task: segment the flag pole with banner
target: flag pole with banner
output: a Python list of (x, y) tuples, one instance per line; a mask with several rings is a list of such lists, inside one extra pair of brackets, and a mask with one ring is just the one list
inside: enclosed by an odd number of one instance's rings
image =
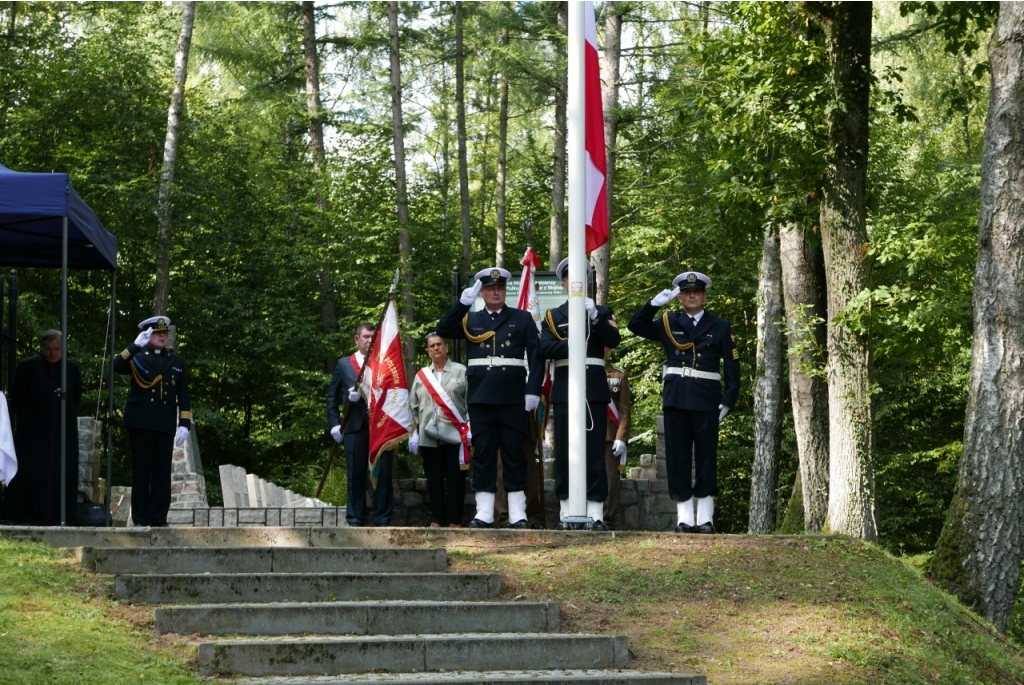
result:
[(365, 361), (366, 372), (362, 375), (360, 390), (366, 400), (369, 425), (369, 473), (372, 485), (376, 488), (380, 465), (380, 455), (398, 446), (412, 431), (414, 422), (409, 403), (406, 369), (402, 348), (397, 312), (393, 297), (398, 278), (398, 270), (384, 308), (380, 325), (376, 333), (371, 350)]
[[(606, 166), (595, 16), (593, 2), (569, 2), (568, 101), (568, 177), (569, 181), (568, 274), (568, 310), (570, 331), (586, 330), (585, 298), (587, 294), (586, 254), (608, 241), (606, 184), (605, 179)], [(572, 527), (585, 527), (594, 522), (586, 515), (586, 472), (585, 451), (587, 418), (585, 365), (586, 341), (582, 335), (569, 335), (568, 364), (569, 483), (567, 523)]]

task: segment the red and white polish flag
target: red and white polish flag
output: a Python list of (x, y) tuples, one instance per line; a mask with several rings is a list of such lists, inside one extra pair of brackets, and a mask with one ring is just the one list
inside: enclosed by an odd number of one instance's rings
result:
[(585, 57), (584, 63), (585, 79), (585, 138), (586, 162), (585, 185), (586, 216), (585, 249), (587, 254), (608, 242), (609, 235), (607, 187), (606, 180), (607, 169), (602, 98), (594, 7), (590, 0), (585, 3), (584, 15)]
[(411, 433), (414, 422), (409, 403), (407, 377), (401, 346), (397, 313), (394, 301), (389, 298), (382, 324), (366, 362), (367, 368), (364, 374), (362, 391), (367, 400), (369, 425), (369, 456), (370, 476), (375, 488), (377, 475), (380, 469), (379, 455), (394, 448)]

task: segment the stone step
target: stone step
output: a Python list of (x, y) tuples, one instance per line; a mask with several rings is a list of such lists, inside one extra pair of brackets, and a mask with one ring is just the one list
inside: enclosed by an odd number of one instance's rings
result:
[(119, 599), (140, 603), (168, 604), (311, 602), (386, 600), (475, 601), (496, 597), (500, 591), (500, 576), (495, 574), (423, 573), (238, 574), (171, 575), (159, 574), (134, 575), (115, 575), (115, 596)]
[(600, 669), (625, 667), (629, 659), (627, 637), (571, 634), (463, 634), (247, 639), (211, 641), (198, 643), (198, 664), (202, 674), (212, 676), (271, 676), (336, 675), (384, 670), (394, 672), (485, 671), (528, 668), (533, 665), (543, 669)]
[(377, 635), (449, 633), (456, 628), (460, 633), (502, 632), (507, 633), (557, 632), (559, 626), (559, 607), (557, 603), (396, 601), (392, 602), (352, 602), (195, 605), (156, 608), (156, 629), (161, 633), (212, 635)]
[(558, 670), (518, 671), (495, 671), (393, 674), (389, 673), (372, 673), (338, 676), (249, 678), (233, 681), (233, 685), (449, 685), (514, 685), (539, 683), (545, 685), (561, 684), (570, 685), (586, 684), (603, 685), (707, 685), (707, 677), (700, 675), (637, 672), (625, 670)]
[(332, 548), (286, 547), (241, 547), (229, 548), (183, 547), (117, 548), (111, 547), (82, 547), (74, 550), (84, 567), (94, 572), (116, 574), (147, 574), (232, 573), (243, 569), (249, 573), (315, 573), (338, 572), (359, 573), (382, 572), (400, 573), (417, 572), (441, 572), (447, 569), (447, 555), (444, 549), (342, 547)]

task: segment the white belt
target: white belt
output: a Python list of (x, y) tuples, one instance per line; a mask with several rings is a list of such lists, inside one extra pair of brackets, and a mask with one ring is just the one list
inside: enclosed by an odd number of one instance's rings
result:
[(721, 380), (721, 374), (716, 372), (709, 372), (701, 371), (688, 367), (666, 367), (663, 372), (663, 379), (671, 375), (678, 375), (684, 377), (691, 377), (712, 380)]
[[(605, 360), (601, 358), (596, 358), (588, 357), (584, 359), (587, 366), (598, 366), (605, 367)], [(554, 361), (553, 368), (559, 368), (567, 366), (570, 361), (567, 359), (559, 359)]]
[(474, 358), (468, 360), (468, 366), (472, 367), (476, 366), (499, 367), (526, 367), (526, 360), (522, 359), (501, 357), (484, 357), (482, 358)]

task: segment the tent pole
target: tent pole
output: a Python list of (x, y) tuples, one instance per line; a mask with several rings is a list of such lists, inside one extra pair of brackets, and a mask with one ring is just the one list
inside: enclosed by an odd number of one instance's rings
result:
[(62, 223), (62, 283), (61, 306), (61, 384), (59, 397), (61, 406), (61, 438), (60, 442), (61, 468), (61, 526), (67, 526), (66, 495), (67, 490), (66, 457), (66, 444), (67, 440), (66, 429), (67, 407), (67, 289), (68, 267), (68, 219), (65, 214)]
[(108, 369), (109, 376), (108, 389), (108, 410), (106, 426), (107, 433), (106, 438), (107, 464), (106, 474), (107, 478), (105, 492), (105, 505), (108, 525), (112, 525), (111, 500), (112, 478), (112, 444), (114, 397), (114, 374), (112, 362), (115, 348), (116, 334), (115, 328), (116, 324), (116, 268), (111, 273), (110, 333), (110, 344), (111, 362)]

